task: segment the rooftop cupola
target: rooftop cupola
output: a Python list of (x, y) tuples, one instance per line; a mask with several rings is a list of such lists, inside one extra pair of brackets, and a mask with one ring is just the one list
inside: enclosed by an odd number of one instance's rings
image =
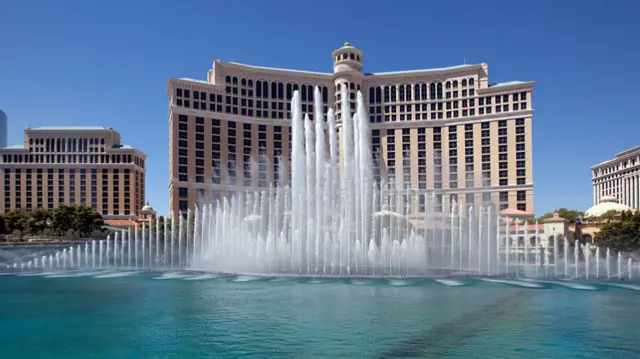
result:
[(363, 52), (357, 48), (351, 45), (351, 43), (347, 41), (342, 47), (334, 51), (333, 51), (332, 55), (334, 63), (334, 75), (340, 72), (344, 72), (353, 71), (362, 72), (363, 67), (362, 63), (363, 57)]

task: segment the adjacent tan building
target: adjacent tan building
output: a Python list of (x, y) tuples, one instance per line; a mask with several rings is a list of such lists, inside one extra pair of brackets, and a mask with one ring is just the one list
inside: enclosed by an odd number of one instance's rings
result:
[(24, 129), (24, 145), (0, 149), (0, 175), (3, 181), (3, 191), (0, 191), (0, 212), (15, 210), (32, 210), (38, 208), (52, 209), (62, 204), (77, 204), (89, 206), (101, 213), (105, 219), (137, 219), (137, 212), (145, 205), (145, 165), (146, 155), (133, 147), (121, 144), (120, 134), (111, 128), (101, 127), (38, 127)]
[(592, 173), (593, 195), (594, 206), (604, 202), (611, 203), (611, 196), (618, 203), (633, 209), (640, 209), (640, 145), (616, 154), (614, 158), (601, 163), (591, 168)]
[[(443, 210), (449, 210), (448, 204), (454, 199), (464, 205), (494, 203), (502, 209), (511, 208), (528, 214), (533, 211), (532, 135), (532, 82), (489, 83), (487, 63), (430, 69), (377, 73), (363, 73), (364, 52), (347, 43), (332, 53), (333, 72), (325, 73), (253, 66), (216, 60), (205, 81), (174, 77), (168, 81), (170, 169), (170, 207), (172, 211), (185, 210), (236, 191), (265, 186), (281, 179), (277, 170), (278, 158), (286, 165), (290, 159), (290, 99), (295, 90), (300, 90), (303, 110), (313, 116), (313, 92), (316, 85), (321, 89), (324, 112), (334, 107), (340, 120), (340, 88), (347, 86), (354, 113), (356, 93), (361, 90), (367, 102), (372, 132), (372, 150), (379, 155), (381, 172), (395, 176), (396, 182), (416, 190), (433, 192), (443, 204)], [(418, 213), (426, 209), (421, 201), (411, 212)]]

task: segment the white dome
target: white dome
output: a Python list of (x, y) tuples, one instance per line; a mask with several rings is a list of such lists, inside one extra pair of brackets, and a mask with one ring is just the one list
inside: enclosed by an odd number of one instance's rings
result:
[(585, 217), (599, 217), (610, 211), (614, 211), (619, 212), (631, 210), (631, 208), (623, 204), (617, 203), (617, 198), (612, 196), (603, 196), (600, 201), (600, 203), (588, 209), (585, 214)]
[(141, 211), (146, 212), (151, 212), (155, 210), (150, 206), (149, 202), (148, 201), (145, 205), (145, 206), (142, 207)]

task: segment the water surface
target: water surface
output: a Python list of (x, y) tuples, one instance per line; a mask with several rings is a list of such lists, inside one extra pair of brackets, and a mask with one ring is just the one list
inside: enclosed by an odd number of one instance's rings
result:
[(263, 278), (245, 276), (221, 277), (210, 275), (169, 275), (138, 273), (124, 277), (119, 274), (93, 272), (87, 275), (0, 276), (0, 358), (293, 358), (636, 358), (640, 356), (639, 311), (640, 287), (617, 287), (605, 284), (538, 283), (519, 281), (487, 281), (471, 279), (441, 280), (363, 280)]

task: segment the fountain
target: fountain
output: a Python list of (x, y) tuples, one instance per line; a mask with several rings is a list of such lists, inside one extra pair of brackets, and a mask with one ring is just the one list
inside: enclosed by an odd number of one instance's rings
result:
[[(371, 131), (362, 94), (358, 93), (355, 114), (351, 113), (347, 88), (343, 87), (339, 125), (332, 108), (324, 117), (320, 92), (316, 89), (314, 122), (303, 113), (299, 94), (295, 91), (292, 101), (292, 151), (290, 184), (277, 184), (244, 192), (169, 218), (162, 224), (157, 220), (152, 227), (146, 225), (116, 233), (104, 240), (94, 240), (56, 252), (7, 265), (15, 270), (90, 270), (101, 269), (165, 271), (184, 270), (261, 275), (387, 277), (435, 277), (461, 275), (538, 278), (588, 279), (592, 277), (614, 280), (631, 279), (637, 269), (632, 260), (621, 253), (614, 256), (608, 248), (603, 259), (600, 248), (574, 241), (572, 257), (569, 238), (554, 237), (552, 243), (541, 245), (537, 228), (535, 243), (529, 243), (528, 226), (521, 227), (518, 220), (502, 217), (494, 206), (462, 208), (453, 200), (448, 213), (443, 212), (436, 192), (406, 188), (392, 176), (374, 175), (379, 172), (370, 145)], [(512, 243), (508, 235), (514, 222), (517, 238), (521, 230), (526, 241)], [(424, 204), (425, 211), (416, 212), (418, 204)]]

